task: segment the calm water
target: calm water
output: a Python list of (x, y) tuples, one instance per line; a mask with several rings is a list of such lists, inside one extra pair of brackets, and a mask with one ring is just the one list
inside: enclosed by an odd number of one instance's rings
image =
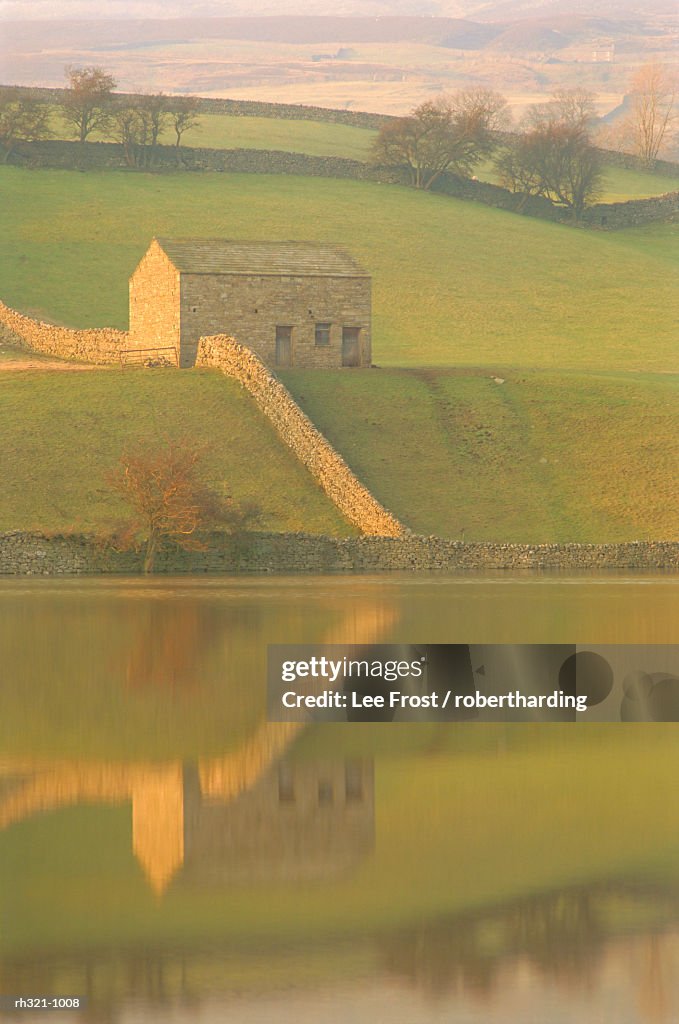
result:
[[(447, 724), (286, 726), (263, 722), (266, 645), (279, 642), (678, 643), (679, 577), (578, 576), (477, 576), (1, 581), (0, 591), (0, 993), (88, 995), (88, 1010), (57, 1016), (59, 1021), (275, 1024), (357, 1021), (397, 1024), (675, 1024), (679, 1019), (679, 827), (676, 796), (679, 726), (674, 724), (504, 725)], [(45, 1019), (25, 1011), (16, 1020)]]

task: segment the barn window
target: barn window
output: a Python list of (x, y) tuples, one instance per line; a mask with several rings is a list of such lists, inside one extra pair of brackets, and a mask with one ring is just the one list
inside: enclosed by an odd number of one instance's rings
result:
[(331, 323), (317, 323), (315, 326), (315, 343), (316, 347), (326, 347), (330, 345), (330, 335)]

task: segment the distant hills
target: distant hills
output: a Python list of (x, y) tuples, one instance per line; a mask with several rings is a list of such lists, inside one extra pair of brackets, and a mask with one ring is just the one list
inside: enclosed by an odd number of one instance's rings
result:
[[(180, 17), (174, 0), (168, 0), (162, 17), (138, 17), (140, 13), (160, 9), (142, 0), (112, 0), (96, 9), (86, 0), (26, 1), (20, 9), (15, 0), (0, 0), (0, 83), (51, 87), (63, 85), (65, 65), (102, 65), (113, 74), (123, 91), (190, 93), (402, 114), (433, 94), (477, 85), (501, 90), (519, 111), (559, 87), (582, 86), (598, 94), (603, 112), (619, 104), (635, 68), (651, 57), (669, 62), (676, 51), (679, 31), (669, 16), (667, 0), (651, 0), (635, 9), (630, 0), (593, 0), (506, 0), (494, 4), (469, 0), (396, 0), (387, 8), (383, 0), (339, 0), (328, 15), (328, 0), (308, 0), (308, 12), (288, 15), (280, 6), (264, 17), (265, 0), (259, 0), (238, 17), (239, 0), (228, 4), (229, 17), (213, 15), (227, 6), (208, 0), (185, 4)], [(26, 18), (42, 9), (48, 17)], [(90, 11), (88, 20), (75, 16)]]
[(384, 16), (368, 18), (347, 16), (195, 17), (189, 18), (126, 20), (103, 20), (7, 21), (2, 23), (2, 38), (6, 51), (21, 48), (35, 52), (45, 47), (52, 51), (60, 47), (103, 50), (224, 39), (274, 43), (307, 44), (336, 42), (359, 43), (384, 43), (407, 42), (462, 49), (482, 50), (491, 46), (507, 52), (544, 51), (556, 50), (602, 35), (612, 39), (621, 34), (643, 33), (644, 17), (637, 14), (625, 19), (571, 15), (525, 18), (520, 21), (475, 21), (450, 17)]

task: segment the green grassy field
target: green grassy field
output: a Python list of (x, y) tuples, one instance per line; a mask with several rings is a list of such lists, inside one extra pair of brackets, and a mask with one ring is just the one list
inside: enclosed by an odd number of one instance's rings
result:
[[(624, 168), (609, 164), (605, 165), (601, 195), (597, 201), (606, 203), (623, 202), (633, 199), (647, 198), (679, 190), (679, 177), (675, 177)], [(480, 166), (475, 173), (480, 180), (498, 184), (502, 184), (491, 160)]]
[[(269, 176), (158, 176), (117, 173), (87, 174), (2, 168), (0, 182), (5, 202), (0, 208), (0, 297), (26, 312), (76, 326), (126, 325), (127, 279), (154, 234), (270, 238), (308, 237), (345, 244), (374, 275), (374, 361), (385, 369), (368, 373), (289, 373), (286, 379), (300, 402), (376, 495), (414, 530), (457, 537), (514, 541), (621, 540), (676, 537), (674, 481), (679, 431), (677, 324), (679, 310), (677, 224), (665, 224), (613, 233), (577, 231), (455, 200), (377, 184)], [(118, 511), (102, 480), (127, 438), (124, 409), (143, 433), (162, 423), (214, 441), (215, 474), (227, 479), (235, 497), (263, 505), (262, 527), (339, 533), (347, 528), (291, 457), (257, 427), (262, 455), (252, 460), (241, 393), (214, 374), (9, 374), (0, 378), (10, 475), (0, 507), (0, 529), (107, 526)], [(266, 490), (249, 476), (253, 461), (268, 468)], [(294, 480), (291, 493), (306, 497), (289, 501), (283, 483)], [(224, 425), (215, 442), (213, 420)]]
[[(306, 153), (312, 155), (338, 156), (359, 160), (367, 160), (375, 134), (372, 130), (346, 125), (314, 121), (215, 114), (200, 114), (200, 124), (185, 133), (181, 144), (191, 147), (267, 149)], [(72, 134), (55, 111), (52, 120), (52, 128), (57, 138), (72, 138)], [(177, 139), (171, 128), (162, 133), (159, 141), (165, 145), (174, 145)], [(112, 141), (110, 133), (93, 132), (91, 141)]]
[[(270, 149), (324, 156), (339, 156), (361, 161), (369, 161), (373, 142), (378, 134), (374, 130), (327, 122), (258, 117), (237, 117), (221, 114), (202, 114), (199, 125), (185, 134), (183, 144), (190, 147)], [(679, 178), (606, 165), (601, 202), (618, 202), (636, 198), (645, 198), (679, 189)], [(476, 173), (481, 180), (499, 184), (492, 160), (480, 165)], [(58, 138), (72, 137), (56, 111), (51, 122)], [(159, 140), (166, 145), (174, 145), (176, 136), (170, 131), (165, 131)], [(94, 132), (91, 141), (111, 141), (109, 135)]]
[(678, 371), (676, 330), (679, 311), (677, 223), (613, 233), (579, 231), (440, 196), (371, 183), (263, 175), (149, 175), (116, 173), (84, 174), (54, 171), (31, 172), (7, 167), (0, 171), (0, 297), (17, 308), (76, 326), (127, 326), (127, 280), (154, 234), (280, 239), (307, 238), (345, 244), (373, 275), (374, 321), (374, 361), (385, 366), (524, 366), (597, 370)]
[(376, 496), (417, 532), (465, 539), (524, 542), (615, 541), (679, 537), (676, 509), (676, 467), (679, 463), (679, 375), (647, 377), (500, 370), (498, 380), (487, 370), (474, 373), (434, 370), (375, 370), (367, 373), (340, 371), (324, 374), (298, 370), (281, 375), (294, 396)]
[[(677, 536), (674, 470), (679, 458), (679, 374), (643, 377), (501, 370), (505, 383), (497, 384), (491, 371), (383, 370), (364, 372), (287, 371), (282, 377), (298, 401), (373, 493), (414, 531), (470, 540), (530, 542), (672, 539)], [(132, 422), (135, 438), (190, 435), (208, 444), (206, 469), (237, 501), (257, 503), (263, 510), (258, 528), (347, 535), (352, 531), (292, 456), (280, 443), (238, 386), (212, 371), (101, 371), (73, 374), (45, 371), (0, 374), (0, 428), (5, 439), (5, 482), (0, 498), (0, 529), (107, 529), (124, 518), (124, 510), (106, 483), (106, 476), (127, 443)]]
[(239, 502), (255, 502), (262, 511), (259, 529), (290, 530), (346, 535), (354, 532), (236, 383), (211, 370), (182, 373), (172, 370), (145, 371), (112, 369), (73, 373), (42, 371), (0, 373), (0, 427), (6, 437), (3, 446), (3, 485), (0, 500), (0, 530), (40, 528), (52, 531), (106, 529), (125, 519), (125, 509), (106, 482), (106, 472), (114, 467), (129, 442), (162, 443), (162, 438), (190, 436), (206, 446), (204, 466), (207, 477)]

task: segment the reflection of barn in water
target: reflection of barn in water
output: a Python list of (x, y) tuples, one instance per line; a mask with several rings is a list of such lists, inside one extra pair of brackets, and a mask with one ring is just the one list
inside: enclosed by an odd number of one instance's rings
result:
[(374, 789), (372, 760), (337, 760), (329, 761), (281, 761), (260, 778), (256, 784), (226, 803), (202, 794), (198, 772), (192, 766), (184, 769), (184, 863), (181, 875), (185, 881), (243, 883), (264, 880), (296, 881), (338, 875), (351, 869), (374, 846)]

